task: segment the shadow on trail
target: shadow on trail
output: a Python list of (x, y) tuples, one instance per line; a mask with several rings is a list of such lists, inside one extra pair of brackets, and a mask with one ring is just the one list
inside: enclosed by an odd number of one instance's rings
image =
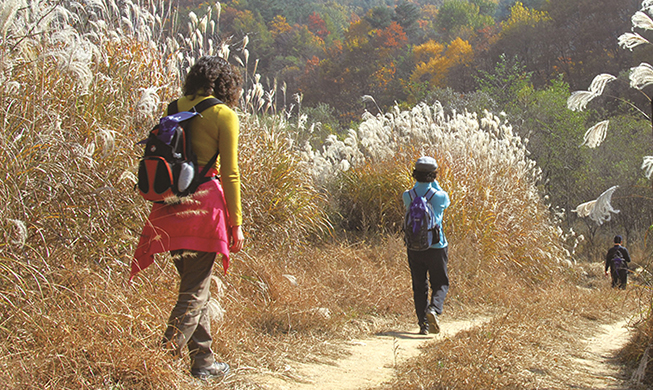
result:
[(382, 336), (393, 337), (398, 339), (407, 340), (429, 340), (433, 338), (434, 334), (428, 335), (421, 335), (416, 332), (404, 331), (388, 331), (386, 332), (380, 332), (375, 334), (375, 336)]

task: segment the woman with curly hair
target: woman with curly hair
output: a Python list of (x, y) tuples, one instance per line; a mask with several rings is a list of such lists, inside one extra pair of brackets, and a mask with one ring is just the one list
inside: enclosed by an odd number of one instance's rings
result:
[(179, 112), (188, 111), (206, 99), (217, 98), (221, 102), (203, 110), (201, 114), (192, 119), (190, 124), (191, 144), (201, 170), (203, 166), (210, 163), (217, 152), (219, 157), (207, 173), (206, 177), (215, 177), (219, 174), (220, 179), (208, 180), (199, 186), (194, 194), (177, 202), (155, 203), (141, 235), (132, 266), (132, 276), (152, 263), (155, 253), (171, 252), (174, 264), (180, 276), (178, 300), (169, 318), (163, 342), (175, 355), (180, 356), (185, 346), (188, 347), (191, 363), (191, 374), (197, 378), (208, 379), (223, 377), (229, 372), (229, 364), (216, 362), (211, 346), (210, 319), (208, 312), (212, 268), (218, 253), (222, 255), (222, 261), (225, 272), (229, 264), (229, 253), (236, 253), (242, 249), (244, 238), (241, 227), (242, 221), (240, 191), (240, 177), (238, 167), (238, 141), (239, 127), (237, 114), (229, 107), (235, 106), (240, 96), (241, 75), (225, 60), (216, 56), (206, 56), (199, 59), (187, 75), (183, 89), (183, 96), (169, 106), (176, 105)]

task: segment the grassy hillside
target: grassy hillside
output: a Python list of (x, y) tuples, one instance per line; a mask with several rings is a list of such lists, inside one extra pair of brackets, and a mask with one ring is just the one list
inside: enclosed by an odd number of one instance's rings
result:
[[(374, 331), (385, 325), (412, 322), (410, 280), (403, 246), (396, 230), (402, 218), (400, 194), (410, 183), (409, 172), (414, 159), (423, 154), (435, 155), (441, 167), (440, 182), (453, 199), (444, 224), (450, 248), (452, 286), (448, 307), (449, 313), (504, 312), (528, 295), (581, 281), (581, 272), (564, 243), (574, 241), (558, 228), (534, 185), (540, 173), (504, 116), (446, 115), (440, 106), (417, 105), (410, 110), (395, 109), (382, 115), (365, 117), (346, 139), (327, 138), (318, 151), (299, 141), (312, 128), (299, 117), (262, 110), (275, 104), (254, 76), (254, 87), (245, 93), (239, 114), (241, 122), (241, 153), (246, 245), (227, 275), (215, 270), (212, 307), (217, 354), (231, 364), (236, 374), (220, 387), (246, 388), (248, 371), (266, 369), (283, 372), (285, 359), (310, 360), (323, 353), (336, 353), (326, 341)], [(3, 235), (0, 244), (0, 385), (7, 388), (191, 389), (198, 385), (188, 375), (185, 362), (170, 358), (158, 347), (168, 313), (174, 302), (177, 278), (166, 254), (128, 285), (129, 263), (149, 206), (133, 189), (140, 147), (136, 147), (171, 98), (179, 94), (180, 76), (194, 56), (212, 51), (200, 38), (174, 40), (163, 34), (156, 15), (135, 7), (126, 13), (102, 2), (81, 11), (71, 3), (22, 9), (18, 2), (6, 2), (2, 7), (0, 51), (0, 193), (6, 205), (0, 211)]]

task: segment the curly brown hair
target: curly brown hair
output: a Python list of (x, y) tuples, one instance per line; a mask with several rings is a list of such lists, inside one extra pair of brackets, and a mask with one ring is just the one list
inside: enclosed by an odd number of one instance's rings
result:
[(232, 66), (223, 58), (216, 56), (203, 56), (192, 66), (186, 78), (183, 88), (183, 92), (185, 96), (193, 96), (200, 95), (207, 96), (212, 95), (219, 99), (229, 106), (233, 107), (237, 105), (241, 92), (242, 77), (238, 69)]

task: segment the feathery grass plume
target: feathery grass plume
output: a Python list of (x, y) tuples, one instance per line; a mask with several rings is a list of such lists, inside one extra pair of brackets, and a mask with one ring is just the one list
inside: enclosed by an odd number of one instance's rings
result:
[(9, 219), (8, 217), (7, 221), (14, 225), (15, 233), (11, 235), (15, 238), (11, 238), (11, 243), (21, 248), (24, 246), (27, 241), (28, 237), (27, 229), (24, 222), (16, 219)]
[(96, 131), (96, 143), (101, 144), (102, 153), (101, 156), (103, 158), (108, 157), (109, 153), (113, 152), (116, 146), (116, 137), (118, 133), (114, 131), (101, 128)]
[(647, 30), (653, 30), (653, 20), (645, 13), (641, 11), (638, 11), (632, 16), (631, 21), (633, 25), (633, 26)]
[(613, 186), (601, 194), (597, 199), (578, 205), (572, 212), (577, 213), (579, 217), (588, 217), (598, 225), (602, 225), (603, 223), (611, 220), (611, 213), (619, 213), (619, 210), (615, 210), (610, 203), (613, 194), (619, 186)]
[(607, 134), (607, 130), (609, 125), (609, 120), (605, 120), (598, 123), (593, 126), (587, 130), (584, 136), (584, 142), (580, 145), (586, 145), (590, 148), (595, 148), (599, 146), (605, 139)]
[(604, 74), (600, 74), (595, 77), (592, 82), (589, 88), (589, 91), (597, 95), (601, 95), (606, 85), (610, 82), (617, 79), (616, 77), (610, 74)]
[(575, 111), (583, 111), (586, 107), (589, 102), (597, 96), (593, 93), (589, 91), (574, 91), (568, 99), (567, 104), (568, 109)]
[(93, 81), (94, 73), (91, 67), (93, 60), (97, 56), (99, 48), (72, 28), (68, 27), (51, 34), (50, 44), (55, 48), (45, 53), (45, 57), (53, 57), (57, 62), (59, 69), (74, 75), (78, 82), (78, 86), (80, 93), (84, 94), (88, 93), (89, 87)]
[(651, 43), (640, 35), (636, 33), (625, 33), (618, 37), (618, 44), (623, 48), (628, 49), (632, 51), (634, 47), (644, 44)]
[(639, 66), (631, 68), (631, 71), (629, 76), (630, 80), (630, 87), (641, 90), (647, 86), (653, 84), (653, 66), (647, 63), (641, 63)]
[(367, 103), (371, 103), (370, 102), (374, 104), (378, 111), (378, 113), (380, 113), (382, 112), (375, 100), (371, 95), (363, 95), (361, 98), (361, 100), (363, 104)]
[(161, 102), (157, 92), (158, 87), (152, 86), (153, 87), (142, 88), (140, 91), (142, 92), (141, 97), (136, 106), (136, 112), (140, 120), (151, 120), (159, 114), (158, 111)]
[(16, 14), (20, 8), (25, 6), (25, 2), (20, 0), (5, 0), (0, 6), (0, 32), (4, 41), (7, 37), (8, 31), (14, 22)]
[(641, 168), (645, 171), (645, 175), (647, 179), (651, 179), (651, 177), (653, 174), (653, 156), (646, 156), (643, 158), (643, 162)]
[(566, 103), (569, 110), (576, 111), (581, 111), (585, 109), (587, 104), (593, 99), (601, 95), (608, 83), (616, 79), (615, 76), (608, 74), (598, 74), (593, 80), (588, 90), (588, 91), (574, 91)]

